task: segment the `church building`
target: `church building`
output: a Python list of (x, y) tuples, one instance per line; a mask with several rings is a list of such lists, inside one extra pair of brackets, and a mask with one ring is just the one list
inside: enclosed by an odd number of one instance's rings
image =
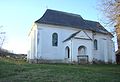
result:
[(115, 53), (114, 44), (112, 40), (113, 36), (113, 35), (104, 28), (99, 22), (83, 19), (80, 15), (64, 12), (55, 10), (47, 9), (43, 16), (40, 19), (36, 20), (32, 26), (31, 30), (29, 33), (29, 51), (27, 56), (27, 60), (32, 63), (78, 63), (82, 64), (91, 63), (115, 63)]

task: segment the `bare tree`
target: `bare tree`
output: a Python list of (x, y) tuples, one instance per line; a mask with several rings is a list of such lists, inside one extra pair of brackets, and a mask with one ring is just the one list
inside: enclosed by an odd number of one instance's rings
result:
[(109, 21), (108, 24), (118, 24), (116, 23), (120, 22), (119, 20), (118, 22), (118, 18), (120, 14), (120, 0), (101, 0), (102, 5), (101, 3), (100, 8), (102, 10), (104, 15), (105, 15), (108, 20), (106, 21)]
[(116, 26), (115, 27), (115, 31), (117, 36), (118, 48), (120, 51), (120, 0), (100, 0), (102, 4), (100, 4), (102, 5), (98, 7), (102, 10), (102, 11), (107, 20), (107, 24), (112, 25)]
[[(1, 48), (5, 40), (5, 31), (4, 33), (1, 29), (0, 32), (0, 48)], [(0, 30), (2, 27), (4, 26), (0, 26)]]

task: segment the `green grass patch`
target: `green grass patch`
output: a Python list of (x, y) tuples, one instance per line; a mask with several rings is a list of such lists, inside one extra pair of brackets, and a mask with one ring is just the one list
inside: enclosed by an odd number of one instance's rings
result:
[(120, 65), (77, 65), (59, 64), (29, 64), (22, 60), (16, 60), (12, 59), (0, 58), (0, 82), (120, 82)]

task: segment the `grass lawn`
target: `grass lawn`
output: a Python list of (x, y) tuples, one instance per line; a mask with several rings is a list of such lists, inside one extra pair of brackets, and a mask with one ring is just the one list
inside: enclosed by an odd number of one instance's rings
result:
[(29, 64), (23, 61), (18, 61), (4, 58), (0, 58), (0, 82), (120, 82), (120, 65), (77, 65), (53, 64)]

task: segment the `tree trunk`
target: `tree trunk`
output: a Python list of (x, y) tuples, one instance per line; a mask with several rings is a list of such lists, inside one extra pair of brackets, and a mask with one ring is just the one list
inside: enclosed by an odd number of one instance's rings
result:
[(117, 22), (116, 29), (117, 40), (118, 44), (118, 49), (120, 52), (120, 14), (117, 18)]
[(120, 25), (117, 25), (116, 28), (116, 32), (118, 45), (118, 49), (120, 50)]

